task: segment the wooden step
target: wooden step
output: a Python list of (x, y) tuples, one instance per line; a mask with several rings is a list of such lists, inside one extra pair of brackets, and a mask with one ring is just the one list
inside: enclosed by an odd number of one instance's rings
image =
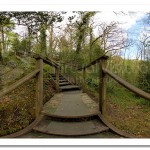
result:
[(67, 91), (76, 90), (80, 90), (80, 87), (75, 85), (67, 85), (65, 86), (60, 86), (60, 89), (63, 91)]
[(79, 122), (68, 122), (56, 121), (52, 121), (48, 119), (44, 119), (40, 124), (33, 128), (34, 131), (36, 131), (48, 134), (55, 135), (73, 136), (85, 135), (89, 135), (98, 133), (106, 131), (110, 130), (109, 129), (109, 128), (103, 124), (103, 123), (96, 119), (92, 120), (85, 121)]
[[(65, 80), (65, 78), (63, 77), (59, 77), (59, 80)], [(51, 77), (55, 80), (56, 80), (56, 77)]]
[(60, 85), (58, 86), (61, 86), (72, 85), (68, 82), (63, 82), (58, 84)]
[[(66, 79), (62, 79), (64, 80), (59, 80), (59, 83), (68, 82)], [(56, 81), (56, 80), (55, 79), (55, 81)]]
[(43, 110), (41, 113), (45, 116), (48, 117), (53, 120), (54, 119), (55, 121), (55, 117), (57, 121), (57, 119), (60, 120), (65, 119), (65, 120), (69, 119), (70, 121), (73, 120), (77, 119), (77, 120), (81, 119), (82, 120), (88, 120), (94, 118), (98, 118), (98, 112), (93, 113), (89, 112), (89, 113), (85, 115), (86, 114), (82, 115), (83, 114), (79, 115), (74, 116), (76, 115), (74, 115), (72, 116), (68, 114), (67, 116), (61, 115), (63, 114), (59, 115), (52, 113), (48, 113)]

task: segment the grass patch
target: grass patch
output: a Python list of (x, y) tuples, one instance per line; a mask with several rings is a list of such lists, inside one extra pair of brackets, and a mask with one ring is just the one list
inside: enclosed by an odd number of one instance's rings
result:
[(124, 88), (120, 86), (116, 86), (113, 90), (115, 91), (111, 92), (108, 92), (107, 95), (107, 112), (106, 116), (108, 120), (118, 128), (127, 132), (131, 134), (133, 134), (137, 137), (150, 137), (150, 102), (142, 98), (140, 98), (135, 95)]

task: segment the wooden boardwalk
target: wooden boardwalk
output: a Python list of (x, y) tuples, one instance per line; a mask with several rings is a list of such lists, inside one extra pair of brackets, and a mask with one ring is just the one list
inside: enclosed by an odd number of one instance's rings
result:
[[(101, 121), (97, 114), (98, 114), (98, 106), (87, 94), (82, 92), (79, 88), (78, 86), (72, 85), (65, 79), (62, 79), (62, 77), (60, 77), (60, 88), (63, 92), (58, 93), (52, 98), (44, 105), (42, 113), (44, 116), (43, 120), (37, 125), (33, 128), (33, 131), (20, 137), (25, 138), (35, 138), (35, 137), (39, 138), (44, 137), (42, 138), (47, 138), (72, 137), (82, 137), (113, 138), (117, 138), (122, 137), (110, 131), (108, 127)], [(64, 84), (61, 83), (66, 83)]]
[[(34, 77), (36, 77), (36, 94), (35, 109), (36, 119), (29, 126), (22, 130), (15, 133), (8, 135), (2, 137), (5, 138), (12, 138), (16, 137), (23, 138), (45, 138), (80, 137), (89, 138), (87, 137), (100, 138), (123, 138), (121, 137), (135, 138), (135, 136), (129, 134), (123, 131), (118, 129), (105, 119), (106, 105), (106, 93), (107, 91), (106, 76), (109, 76), (120, 84), (134, 93), (150, 101), (150, 94), (145, 92), (129, 83), (113, 73), (106, 69), (106, 63), (109, 56), (102, 56), (98, 58), (82, 68), (79, 68), (75, 71), (82, 71), (82, 87), (85, 92), (86, 74), (86, 69), (94, 65), (99, 64), (99, 104), (96, 104), (87, 94), (82, 92), (79, 86), (72, 84), (59, 74), (60, 72), (60, 67), (58, 64), (51, 60), (35, 54), (32, 54), (32, 57), (36, 59), (37, 64), (37, 68), (27, 75), (8, 87), (7, 89), (0, 91), (0, 97), (5, 95)], [(43, 62), (49, 65), (55, 69), (55, 74), (51, 74), (51, 83), (58, 92), (52, 99), (43, 106)], [(65, 72), (65, 63), (64, 65), (64, 74)], [(76, 78), (73, 79), (76, 80)]]

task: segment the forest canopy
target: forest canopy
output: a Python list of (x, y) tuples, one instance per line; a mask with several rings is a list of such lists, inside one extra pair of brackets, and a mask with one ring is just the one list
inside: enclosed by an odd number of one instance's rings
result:
[[(114, 19), (108, 22), (109, 18), (104, 19), (104, 12), (91, 12), (87, 11), (69, 12), (56, 12), (41, 11), (37, 12), (0, 12), (0, 60), (2, 64), (5, 62), (5, 58), (10, 55), (28, 55), (32, 52), (45, 56), (58, 62), (72, 65), (75, 67), (80, 67), (91, 62), (92, 61), (103, 55), (108, 55), (110, 58), (110, 62), (113, 61), (112, 64), (119, 59), (121, 63), (125, 65), (125, 61), (131, 58), (135, 60), (132, 61), (138, 61), (139, 68), (136, 74), (136, 81), (138, 85), (144, 90), (149, 91), (149, 87), (150, 71), (150, 65), (149, 61), (150, 57), (150, 33), (149, 26), (150, 14), (145, 12), (140, 19), (135, 21), (135, 24), (142, 21), (142, 29), (138, 35), (138, 36), (134, 34), (135, 29), (133, 30), (134, 25), (127, 29), (123, 28), (123, 22), (120, 22)], [(117, 17), (122, 18), (131, 17), (129, 18), (135, 17), (138, 12), (110, 12)], [(133, 68), (127, 64), (122, 68)], [(123, 74), (124, 78), (127, 74), (127, 73), (124, 69)], [(135, 57), (129, 57), (131, 52)], [(109, 65), (112, 68), (117, 68), (117, 67)]]

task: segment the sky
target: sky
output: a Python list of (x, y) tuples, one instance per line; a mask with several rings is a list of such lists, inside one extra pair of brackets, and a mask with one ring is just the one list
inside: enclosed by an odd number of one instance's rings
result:
[(124, 12), (126, 11), (120, 12), (111, 12), (113, 11), (108, 12), (105, 11), (103, 12), (98, 13), (95, 17), (96, 22), (103, 22), (103, 21), (108, 23), (108, 24), (113, 21), (119, 22), (120, 23), (119, 27), (123, 29), (126, 33), (127, 32), (129, 39), (135, 40), (134, 41), (134, 45), (130, 47), (125, 50), (123, 48), (122, 52), (122, 56), (123, 56), (125, 52), (127, 52), (126, 53), (125, 57), (130, 59), (134, 59), (136, 58), (137, 50), (136, 43), (137, 43), (139, 38), (144, 29), (143, 19), (146, 18), (146, 12), (142, 11), (130, 12)]
[(126, 12), (122, 11), (124, 12), (117, 12), (113, 11), (115, 12), (109, 11), (105, 11), (101, 12), (97, 14), (96, 13), (95, 20), (99, 21), (103, 21), (109, 23), (112, 21), (117, 21), (115, 22), (119, 21), (117, 22), (122, 23), (120, 26), (121, 28), (122, 26), (122, 28), (127, 30), (128, 29), (135, 24), (137, 20), (138, 20), (142, 17), (144, 16), (144, 12), (136, 12), (132, 13)]
[[(115, 21), (120, 23), (119, 27), (123, 29), (124, 31), (128, 33), (129, 38), (133, 39), (135, 42), (135, 44), (140, 36), (140, 34), (143, 30), (144, 25), (143, 22), (143, 18), (147, 17), (146, 16), (146, 12), (142, 11), (130, 12), (132, 11), (128, 12), (122, 11), (123, 12), (107, 11), (101, 11), (96, 14), (93, 19), (96, 25), (102, 22), (105, 22), (109, 24), (110, 22)], [(134, 44), (131, 48), (130, 46), (127, 50), (126, 48), (126, 58), (135, 59), (137, 51), (137, 48)], [(65, 25), (66, 22), (69, 15), (70, 17), (74, 13), (70, 12), (69, 10), (65, 16), (64, 20), (61, 24)], [(22, 27), (20, 27), (15, 31), (23, 35), (24, 33), (24, 28)], [(95, 35), (98, 34), (97, 30), (95, 29), (94, 33)], [(125, 51), (123, 49), (122, 51), (122, 55)]]

